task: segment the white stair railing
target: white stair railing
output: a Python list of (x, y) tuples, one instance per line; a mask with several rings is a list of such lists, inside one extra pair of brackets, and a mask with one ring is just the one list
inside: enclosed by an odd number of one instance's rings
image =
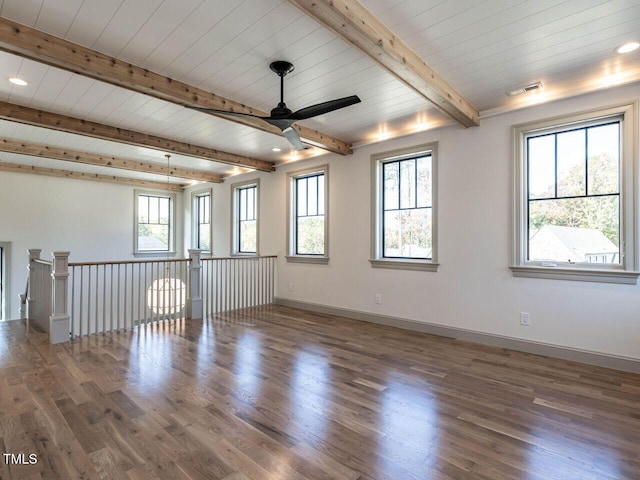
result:
[(200, 250), (189, 250), (189, 258), (179, 259), (68, 263), (69, 252), (54, 252), (53, 263), (40, 259), (40, 250), (29, 250), (28, 317), (34, 320), (50, 334), (51, 343), (66, 341), (70, 338), (114, 331), (163, 322), (198, 318), (230, 310), (272, 303), (275, 292), (275, 256), (257, 257), (210, 258), (200, 259)]
[(120, 261), (105, 262), (69, 263), (71, 283), (71, 328), (72, 336), (82, 336), (120, 330), (160, 322), (186, 318), (188, 279), (187, 275), (189, 259)]
[(202, 289), (203, 309), (204, 315), (211, 315), (226, 311), (260, 305), (273, 303), (275, 291), (275, 274), (276, 256), (271, 256), (253, 257), (209, 258), (202, 259)]

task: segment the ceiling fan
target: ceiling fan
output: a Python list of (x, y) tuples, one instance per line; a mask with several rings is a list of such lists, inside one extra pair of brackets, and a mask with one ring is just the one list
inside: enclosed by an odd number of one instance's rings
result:
[(241, 116), (257, 118), (277, 127), (281, 130), (287, 139), (296, 150), (300, 150), (305, 148), (297, 132), (292, 126), (297, 121), (307, 119), (334, 111), (361, 102), (360, 98), (356, 95), (354, 95), (317, 104), (292, 112), (287, 106), (284, 101), (284, 77), (294, 70), (294, 65), (286, 61), (275, 61), (270, 64), (270, 69), (280, 77), (280, 101), (276, 107), (272, 109), (269, 117), (243, 113), (195, 106), (185, 105), (185, 107), (206, 112), (235, 116)]

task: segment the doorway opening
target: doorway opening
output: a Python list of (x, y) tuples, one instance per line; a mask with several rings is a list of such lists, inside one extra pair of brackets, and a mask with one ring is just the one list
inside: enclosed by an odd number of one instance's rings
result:
[(9, 269), (10, 263), (10, 242), (0, 242), (0, 321), (8, 320), (10, 315), (10, 287), (9, 283), (10, 275)]

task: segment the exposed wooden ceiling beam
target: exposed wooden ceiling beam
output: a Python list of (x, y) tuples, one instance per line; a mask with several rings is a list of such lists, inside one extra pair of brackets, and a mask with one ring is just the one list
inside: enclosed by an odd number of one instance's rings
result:
[(479, 114), (475, 107), (449, 84), (432, 68), (428, 65), (384, 24), (356, 0), (288, 0), (293, 4), (327, 28), (335, 33), (367, 55), (401, 81), (409, 86), (465, 127), (475, 126), (479, 125)]
[(163, 165), (157, 162), (146, 162), (71, 150), (63, 148), (0, 138), (0, 151), (60, 160), (71, 162), (154, 174), (200, 181), (219, 183), (222, 179), (222, 175), (184, 168)]
[[(190, 105), (264, 116), (269, 114), (199, 88), (150, 71), (140, 67), (9, 20), (0, 17), (0, 50), (19, 55), (43, 63), (170, 102), (182, 105)], [(304, 142), (342, 155), (352, 153), (351, 144), (309, 128), (298, 125), (294, 126)], [(221, 116), (219, 117), (264, 131), (282, 136), (280, 129), (257, 119), (241, 117)]]
[(182, 191), (186, 185), (176, 184), (171, 184), (164, 182), (147, 181), (115, 176), (86, 173), (58, 169), (39, 167), (28, 165), (9, 163), (0, 160), (0, 171), (19, 173), (26, 173), (51, 176), (113, 183), (146, 188), (161, 189), (175, 191)]
[(62, 131), (159, 150), (168, 153), (173, 152), (203, 159), (266, 171), (275, 170), (272, 162), (234, 154), (196, 145), (128, 130), (54, 113), (17, 105), (5, 102), (0, 102), (0, 119), (8, 120)]

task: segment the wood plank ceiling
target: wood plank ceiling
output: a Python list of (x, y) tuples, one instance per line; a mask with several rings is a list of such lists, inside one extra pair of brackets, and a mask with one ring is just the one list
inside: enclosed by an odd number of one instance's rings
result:
[[(10, 165), (81, 174), (123, 177), (130, 181), (167, 182), (165, 154), (171, 153), (171, 182), (179, 186), (192, 181), (214, 181), (252, 169), (271, 170), (276, 164), (331, 152), (348, 154), (353, 147), (458, 122), (465, 127), (477, 124), (480, 117), (546, 101), (640, 80), (640, 51), (624, 56), (613, 53), (617, 46), (640, 37), (640, 4), (635, 0), (540, 1), (366, 0), (289, 0), (245, 0), (232, 3), (220, 0), (0, 0), (0, 145), (0, 164), (15, 171)], [(297, 68), (285, 80), (285, 101), (292, 110), (357, 93), (363, 103), (298, 123), (300, 136), (315, 149), (293, 152), (286, 140), (260, 121), (239, 122), (183, 108), (187, 104), (263, 114), (279, 102), (279, 79), (267, 67), (276, 58), (291, 61)], [(538, 81), (545, 86), (537, 96), (508, 97), (504, 92)], [(5, 80), (14, 75), (29, 81), (26, 87), (14, 86)]]

